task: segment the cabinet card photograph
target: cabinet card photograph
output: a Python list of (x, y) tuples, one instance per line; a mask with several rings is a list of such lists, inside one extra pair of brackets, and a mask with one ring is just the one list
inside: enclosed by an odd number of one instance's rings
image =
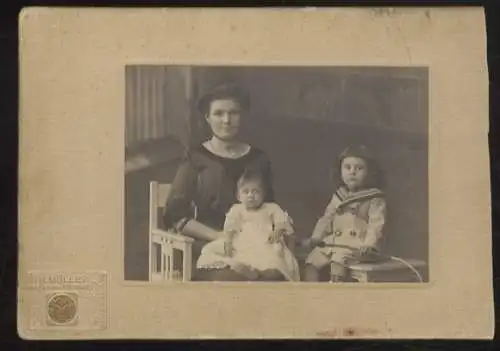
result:
[(20, 15), (20, 130), (18, 332), (23, 339), (443, 339), (492, 339), (494, 322), (492, 290), (491, 223), (488, 139), (488, 92), (484, 16), (480, 8), (218, 9), (140, 9), (26, 8)]
[(322, 282), (428, 282), (428, 67), (263, 67), (133, 66), (125, 68), (126, 79), (125, 279), (136, 280)]

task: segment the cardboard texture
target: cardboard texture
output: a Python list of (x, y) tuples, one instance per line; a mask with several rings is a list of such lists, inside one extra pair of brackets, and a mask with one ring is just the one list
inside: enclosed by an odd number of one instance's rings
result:
[[(492, 338), (494, 325), (491, 246), (488, 133), (488, 90), (484, 14), (481, 8), (381, 9), (102, 9), (26, 8), (20, 13), (20, 121), (19, 268), (18, 331), (24, 339), (330, 338)], [(430, 282), (423, 284), (337, 284), (182, 283), (156, 284), (124, 281), (124, 216), (125, 66), (143, 64), (350, 66), (429, 66), (429, 252)], [(73, 318), (76, 307), (78, 320), (63, 326), (56, 324)]]

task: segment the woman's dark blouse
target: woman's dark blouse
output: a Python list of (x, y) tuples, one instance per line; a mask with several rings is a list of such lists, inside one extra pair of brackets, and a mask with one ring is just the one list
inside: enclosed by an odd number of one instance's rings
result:
[(172, 228), (176, 222), (184, 218), (193, 218), (195, 206), (198, 221), (214, 229), (219, 230), (223, 228), (226, 214), (232, 205), (236, 203), (236, 185), (239, 178), (246, 170), (261, 171), (265, 188), (265, 202), (274, 201), (270, 163), (267, 157), (261, 150), (254, 148), (244, 155), (235, 159), (221, 157), (210, 152), (201, 145), (187, 153), (175, 176), (170, 193), (165, 205), (163, 218), (166, 228)]

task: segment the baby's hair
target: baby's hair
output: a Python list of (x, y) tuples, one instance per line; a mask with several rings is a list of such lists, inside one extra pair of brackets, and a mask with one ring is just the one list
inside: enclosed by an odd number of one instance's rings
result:
[(245, 183), (252, 182), (258, 183), (262, 190), (264, 191), (264, 182), (262, 174), (260, 172), (253, 170), (246, 170), (239, 178), (237, 182), (237, 186), (239, 190)]
[(365, 184), (366, 187), (373, 187), (380, 188), (384, 185), (382, 173), (381, 169), (378, 163), (368, 148), (364, 145), (351, 145), (344, 150), (340, 155), (338, 160), (339, 174), (343, 162), (345, 158), (352, 157), (360, 158), (364, 160), (367, 166), (367, 171), (368, 175)]

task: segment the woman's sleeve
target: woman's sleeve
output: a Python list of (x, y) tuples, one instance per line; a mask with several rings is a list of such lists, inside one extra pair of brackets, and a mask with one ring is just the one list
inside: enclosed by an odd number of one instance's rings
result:
[(196, 172), (189, 157), (186, 156), (177, 171), (171, 186), (171, 190), (164, 206), (163, 219), (163, 223), (167, 229), (173, 228), (181, 219), (190, 218), (194, 217), (194, 202), (196, 187)]
[(371, 202), (368, 213), (368, 224), (367, 231), (365, 239), (365, 245), (370, 246), (376, 246), (383, 234), (383, 229), (385, 224), (386, 216), (386, 201), (382, 198), (376, 198), (371, 200)]

